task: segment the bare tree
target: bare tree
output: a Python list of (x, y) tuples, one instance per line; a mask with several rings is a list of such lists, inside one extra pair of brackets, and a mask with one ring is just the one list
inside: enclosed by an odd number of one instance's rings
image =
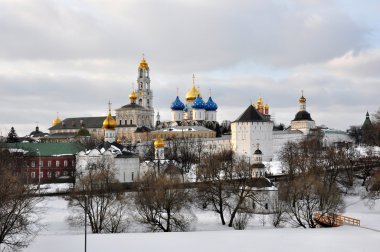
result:
[(252, 188), (252, 177), (250, 165), (243, 160), (236, 161), (232, 150), (228, 149), (214, 154), (209, 152), (207, 157), (203, 160), (199, 168), (198, 175), (198, 180), (200, 183), (198, 187), (198, 201), (202, 208), (208, 208), (219, 215), (222, 225), (226, 225), (226, 217), (229, 217), (228, 226), (232, 227), (237, 214), (244, 212), (249, 212), (246, 208), (246, 200), (255, 198)]
[(277, 201), (275, 202), (274, 203), (275, 210), (274, 213), (272, 215), (272, 220), (271, 218), (272, 224), (273, 226), (277, 228), (282, 227), (283, 225), (286, 221), (286, 204), (282, 201)]
[(147, 172), (140, 182), (135, 198), (135, 204), (138, 214), (136, 218), (139, 222), (147, 225), (151, 231), (160, 231), (167, 232), (188, 230), (192, 221), (195, 217), (190, 211), (189, 202), (190, 204), (189, 189), (184, 188), (180, 178), (172, 174), (168, 174), (162, 173), (158, 174), (151, 172)]
[(338, 188), (338, 177), (348, 167), (351, 169), (350, 162), (346, 158), (344, 151), (331, 147), (323, 147), (320, 143), (318, 139), (311, 139), (296, 143), (288, 143), (283, 150), (281, 154), (281, 159), (287, 173), (287, 180), (280, 183), (280, 199), (285, 203), (288, 216), (288, 220), (293, 226), (309, 227), (314, 228), (317, 224), (313, 218), (313, 214), (318, 211), (323, 215), (328, 214), (335, 213), (343, 208), (343, 203), (340, 192)]
[(112, 166), (107, 159), (102, 159), (97, 162), (88, 164), (87, 169), (88, 173), (79, 178), (74, 189), (67, 198), (69, 207), (72, 213), (68, 220), (71, 225), (76, 226), (84, 226), (84, 213), (86, 214), (93, 233), (102, 233), (106, 232), (115, 233), (125, 231), (127, 223), (127, 199), (125, 195), (122, 191), (121, 184), (115, 179), (115, 175)]
[(197, 148), (201, 145), (198, 140), (191, 138), (173, 138), (166, 141), (167, 145), (166, 158), (179, 166), (183, 182), (185, 180), (185, 176), (190, 170), (193, 164), (197, 163), (198, 158), (195, 153), (199, 153)]
[(35, 196), (35, 190), (24, 185), (19, 177), (13, 176), (14, 160), (11, 154), (6, 151), (0, 151), (0, 251), (17, 251), (28, 246), (38, 232), (43, 227), (39, 221), (44, 209), (38, 205), (43, 199)]
[(375, 204), (376, 200), (379, 200), (380, 198), (380, 176), (378, 173), (377, 175), (373, 175), (369, 181), (369, 191), (367, 197), (369, 200), (369, 205), (372, 206)]

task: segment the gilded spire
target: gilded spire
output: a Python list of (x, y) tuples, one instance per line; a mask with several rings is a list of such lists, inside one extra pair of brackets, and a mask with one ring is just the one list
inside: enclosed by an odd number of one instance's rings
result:
[(147, 62), (145, 58), (145, 56), (146, 55), (142, 54), (142, 60), (141, 60), (139, 65), (139, 69), (143, 69), (145, 70), (149, 69), (148, 63)]
[(303, 94), (303, 90), (301, 90), (301, 94), (302, 94), (299, 100), (300, 103), (305, 103), (306, 101), (306, 99)]

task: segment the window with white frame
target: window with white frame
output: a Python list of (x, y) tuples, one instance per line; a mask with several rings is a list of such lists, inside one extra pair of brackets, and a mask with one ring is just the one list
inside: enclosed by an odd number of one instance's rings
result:
[(31, 161), (31, 167), (35, 167), (35, 161)]
[(52, 162), (50, 161), (52, 160), (48, 160), (47, 162), (47, 166), (50, 167), (51, 167)]
[(35, 176), (35, 172), (31, 172), (31, 178), (33, 178), (34, 180)]
[(43, 160), (40, 160), (39, 163), (39, 167), (43, 167)]
[(56, 162), (56, 167), (59, 167), (60, 165), (60, 161), (58, 159)]
[(64, 167), (67, 167), (68, 165), (68, 161), (66, 160), (64, 160)]

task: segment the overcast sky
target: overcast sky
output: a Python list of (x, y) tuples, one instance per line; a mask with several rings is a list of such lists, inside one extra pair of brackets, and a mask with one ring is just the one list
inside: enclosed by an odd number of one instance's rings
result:
[(114, 109), (129, 103), (128, 97), (132, 82), (136, 81), (138, 64), (144, 52), (150, 67), (151, 84), (154, 94), (154, 108), (160, 111), (162, 121), (170, 119), (170, 104), (175, 99), (177, 87), (182, 100), (191, 86), (193, 73), (204, 97), (208, 97), (210, 88), (214, 100), (218, 105), (218, 120), (235, 120), (251, 102), (262, 96), (276, 122), (288, 125), (298, 110), (298, 99), (303, 89), (307, 102), (307, 109), (317, 124), (344, 130), (351, 125), (363, 124), (366, 112), (374, 113), (380, 106), (380, 1), (288, 0), (159, 0), (98, 0), (34, 1), (0, 0), (0, 133), (5, 136), (13, 125), (20, 136), (31, 132), (38, 122), (40, 129), (46, 132), (59, 111), (60, 118), (86, 116), (106, 116), (109, 98)]

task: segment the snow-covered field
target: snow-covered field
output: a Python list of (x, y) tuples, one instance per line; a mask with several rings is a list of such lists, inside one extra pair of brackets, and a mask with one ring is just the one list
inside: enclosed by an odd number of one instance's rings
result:
[[(229, 252), (234, 251), (338, 251), (380, 251), (380, 201), (371, 209), (365, 205), (366, 200), (361, 200), (359, 196), (348, 196), (346, 200), (347, 207), (345, 215), (361, 219), (361, 227), (349, 226), (344, 226), (337, 228), (304, 229), (300, 228), (281, 228), (277, 229), (270, 227), (269, 220), (263, 228), (261, 217), (257, 216), (249, 225), (248, 230), (238, 231), (222, 226), (216, 216), (208, 212), (197, 211), (197, 221), (194, 225), (194, 231), (173, 233), (138, 233), (108, 234), (88, 234), (87, 251), (93, 252), (114, 251), (179, 251), (184, 252), (207, 251)], [(84, 251), (84, 230), (70, 228), (64, 219), (68, 216), (67, 204), (62, 197), (50, 197), (45, 200), (47, 212), (43, 219), (47, 226), (45, 230), (41, 232), (26, 251), (39, 252)]]

